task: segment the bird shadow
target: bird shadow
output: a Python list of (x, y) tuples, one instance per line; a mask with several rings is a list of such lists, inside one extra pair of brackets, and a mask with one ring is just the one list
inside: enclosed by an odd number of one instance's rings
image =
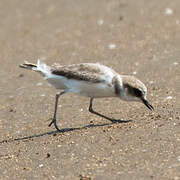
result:
[(63, 133), (71, 132), (77, 130), (81, 130), (90, 128), (101, 127), (110, 125), (118, 123), (127, 123), (133, 121), (131, 120), (120, 120), (110, 119), (112, 120), (111, 123), (95, 124), (90, 124), (82, 127), (72, 128), (64, 128), (59, 131), (58, 130), (45, 132), (43, 133), (27, 136), (11, 139), (4, 140), (0, 141), (0, 144), (12, 142), (17, 141), (27, 140), (31, 140), (31, 139), (40, 137), (48, 135), (55, 135), (59, 133), (65, 134)]

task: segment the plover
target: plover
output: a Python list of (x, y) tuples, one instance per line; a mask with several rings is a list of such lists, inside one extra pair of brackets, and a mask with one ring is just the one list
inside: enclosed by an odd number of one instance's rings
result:
[(98, 63), (85, 63), (60, 66), (62, 65), (49, 66), (42, 62), (38, 58), (37, 64), (34, 64), (26, 62), (19, 67), (32, 70), (40, 73), (48, 82), (50, 84), (60, 91), (56, 94), (55, 103), (54, 115), (52, 120), (49, 126), (53, 124), (58, 131), (62, 131), (58, 127), (56, 121), (56, 117), (58, 102), (59, 97), (64, 94), (69, 92), (80, 95), (85, 96), (90, 98), (90, 102), (89, 109), (90, 112), (107, 119), (113, 122), (114, 120), (103, 115), (93, 110), (93, 106), (92, 108), (94, 98), (116, 97), (121, 99), (125, 101), (137, 101), (141, 102), (147, 106), (151, 110), (155, 109), (153, 107), (146, 98), (147, 94), (147, 89), (145, 85), (139, 80), (133, 76), (121, 75), (116, 72), (112, 69), (106, 66), (102, 65)]

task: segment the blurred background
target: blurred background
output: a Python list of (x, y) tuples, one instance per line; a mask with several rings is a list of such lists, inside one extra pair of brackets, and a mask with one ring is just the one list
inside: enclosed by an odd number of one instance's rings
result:
[[(0, 156), (0, 179), (105, 179), (167, 179), (180, 180), (180, 136), (179, 132), (180, 120), (179, 92), (180, 72), (179, 68), (180, 58), (180, 0), (150, 0), (109, 0), (75, 0), (39, 0), (35, 1), (29, 0), (24, 1), (20, 0), (0, 0), (0, 142), (1, 149)], [(26, 60), (35, 64), (39, 57), (50, 66), (54, 63), (65, 64), (88, 62), (97, 62), (111, 67), (121, 74), (135, 75), (148, 86), (148, 97), (155, 108), (155, 112), (150, 112), (143, 105), (136, 103), (129, 104), (115, 99), (104, 99), (95, 101), (95, 108), (109, 116), (126, 120), (132, 120), (132, 122), (121, 124), (110, 124), (105, 120), (90, 114), (87, 109), (89, 102), (87, 98), (70, 95), (62, 97), (58, 114), (59, 126), (63, 128), (83, 128), (72, 131), (56, 134), (53, 127), (49, 128), (48, 125), (52, 116), (54, 107), (54, 101), (56, 90), (49, 86), (38, 74), (21, 69), (17, 66)], [(87, 128), (87, 124), (100, 125)]]

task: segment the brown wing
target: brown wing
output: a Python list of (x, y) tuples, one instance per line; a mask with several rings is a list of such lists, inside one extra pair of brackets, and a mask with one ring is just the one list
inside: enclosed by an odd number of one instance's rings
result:
[(101, 65), (94, 64), (88, 63), (82, 63), (84, 64), (79, 64), (64, 66), (57, 66), (51, 69), (52, 74), (63, 76), (69, 79), (73, 79), (85, 81), (96, 83), (104, 82), (104, 80), (98, 75), (103, 75), (104, 73), (100, 67)]

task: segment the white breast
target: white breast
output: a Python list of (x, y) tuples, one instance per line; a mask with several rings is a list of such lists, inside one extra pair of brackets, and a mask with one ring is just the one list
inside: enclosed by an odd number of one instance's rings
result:
[(115, 96), (114, 91), (114, 87), (110, 84), (108, 82), (100, 83), (94, 83), (80, 80), (66, 79), (68, 78), (61, 76), (52, 74), (45, 78), (48, 82), (49, 83), (57, 89), (68, 89), (69, 91), (70, 92), (84, 96), (91, 97), (98, 97), (96, 98), (105, 97), (110, 97)]
[(84, 81), (70, 80), (69, 79), (68, 84), (69, 88), (72, 93), (78, 94), (83, 96), (92, 97), (100, 98), (103, 97), (110, 97), (115, 96), (114, 90), (113, 86), (111, 86), (105, 83), (93, 83)]

